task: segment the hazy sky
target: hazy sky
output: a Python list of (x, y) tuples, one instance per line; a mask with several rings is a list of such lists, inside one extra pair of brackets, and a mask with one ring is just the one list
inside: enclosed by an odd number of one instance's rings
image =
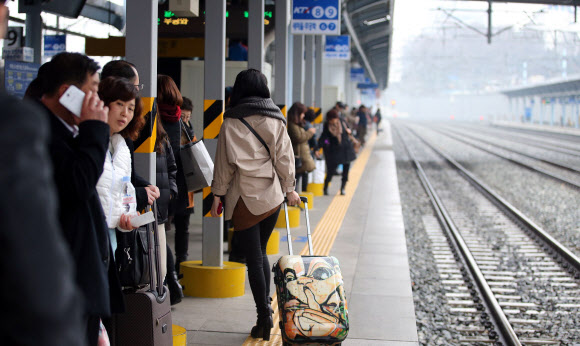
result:
[[(450, 12), (454, 10), (453, 15), (468, 24), (487, 31), (487, 3), (475, 1), (429, 0), (395, 0), (394, 18), (393, 47), (391, 54), (390, 82), (397, 82), (401, 77), (401, 64), (403, 47), (424, 30), (436, 30), (443, 25), (443, 21), (447, 20), (445, 25), (450, 25), (457, 22), (454, 18), (448, 18), (445, 12), (437, 9), (442, 8)], [(512, 24), (517, 28), (525, 25), (530, 26), (532, 20), (536, 23), (534, 27), (538, 29), (548, 29), (573, 30), (580, 33), (580, 26), (573, 24), (573, 6), (560, 6), (509, 4), (493, 4), (492, 28), (494, 32)], [(486, 38), (481, 36), (482, 43), (486, 44)], [(543, 13), (537, 13), (542, 10), (546, 11)]]

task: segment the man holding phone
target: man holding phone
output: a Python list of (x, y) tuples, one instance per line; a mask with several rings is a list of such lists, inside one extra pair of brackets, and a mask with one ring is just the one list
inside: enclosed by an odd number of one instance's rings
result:
[[(124, 304), (121, 288), (115, 270), (115, 265), (108, 237), (108, 229), (96, 189), (97, 183), (102, 173), (109, 143), (108, 109), (99, 98), (97, 93), (99, 83), (98, 64), (83, 54), (65, 52), (54, 56), (38, 77), (42, 85), (42, 96), (40, 101), (49, 114), (52, 138), (49, 149), (54, 169), (54, 179), (59, 199), (59, 218), (65, 237), (69, 244), (76, 266), (76, 278), (85, 299), (84, 312), (87, 340), (89, 345), (97, 345), (101, 318), (123, 310)], [(79, 117), (64, 106), (60, 101), (72, 84), (85, 94), (80, 107)], [(69, 103), (79, 102), (81, 99), (68, 99)]]
[[(38, 106), (0, 92), (0, 163), (0, 184), (3, 192), (0, 196), (0, 208), (3, 212), (0, 221), (0, 275), (4, 283), (0, 288), (0, 296), (4, 297), (2, 304), (3, 317), (0, 326), (0, 345), (23, 345), (74, 346), (85, 345), (81, 329), (81, 295), (75, 281), (72, 259), (57, 220), (56, 193), (47, 147), (49, 134), (47, 114)], [(5, 36), (8, 11), (4, 1), (0, 1), (0, 39)]]

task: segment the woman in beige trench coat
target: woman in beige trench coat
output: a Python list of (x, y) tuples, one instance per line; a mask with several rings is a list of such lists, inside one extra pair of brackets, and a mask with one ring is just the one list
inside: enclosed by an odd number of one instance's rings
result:
[(285, 195), (289, 205), (296, 205), (301, 201), (295, 190), (295, 177), (294, 156), (291, 143), (286, 130), (286, 121), (280, 110), (271, 99), (265, 76), (259, 70), (249, 69), (239, 73), (234, 84), (230, 103), (231, 107), (224, 115), (224, 121), (220, 131), (215, 160), (212, 190), (214, 197), (211, 213), (214, 217), (219, 215), (221, 202), (225, 200), (225, 219), (232, 221), (239, 242), (245, 253), (250, 285), (256, 306), (258, 318), (256, 325), (251, 332), (252, 337), (270, 340), (270, 330), (273, 326), (269, 296), (270, 276), (270, 267), (266, 253), (266, 245), (276, 223)]

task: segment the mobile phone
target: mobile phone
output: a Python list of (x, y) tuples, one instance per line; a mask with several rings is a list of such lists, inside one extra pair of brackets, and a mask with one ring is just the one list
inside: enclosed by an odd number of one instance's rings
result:
[(77, 87), (72, 84), (64, 93), (59, 100), (62, 105), (75, 115), (80, 118), (82, 106), (85, 95), (85, 93)]
[(222, 213), (223, 209), (223, 207), (222, 202), (220, 202), (217, 209), (217, 213), (220, 214)]

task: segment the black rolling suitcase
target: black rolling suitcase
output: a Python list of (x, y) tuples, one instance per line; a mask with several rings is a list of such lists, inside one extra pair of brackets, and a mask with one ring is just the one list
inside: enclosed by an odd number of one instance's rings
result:
[[(125, 293), (126, 307), (126, 313), (115, 315), (113, 319), (113, 336), (110, 343), (115, 346), (169, 346), (173, 345), (171, 308), (168, 288), (164, 285), (161, 277), (157, 220), (153, 224), (153, 232), (149, 236), (149, 242), (148, 252), (150, 256), (149, 266), (150, 278), (149, 286), (143, 289)], [(154, 203), (155, 219), (157, 215), (157, 209)], [(153, 265), (155, 265), (156, 275), (154, 275)]]
[(349, 325), (346, 296), (341, 272), (338, 260), (332, 256), (313, 256), (312, 244), (308, 211), (307, 197), (300, 197), (304, 204), (306, 219), (309, 256), (293, 255), (291, 237), (286, 202), (284, 208), (286, 219), (289, 255), (283, 256), (273, 265), (274, 279), (276, 289), (280, 322), (280, 327), (284, 345), (299, 344), (317, 344), (340, 345), (348, 335)]

